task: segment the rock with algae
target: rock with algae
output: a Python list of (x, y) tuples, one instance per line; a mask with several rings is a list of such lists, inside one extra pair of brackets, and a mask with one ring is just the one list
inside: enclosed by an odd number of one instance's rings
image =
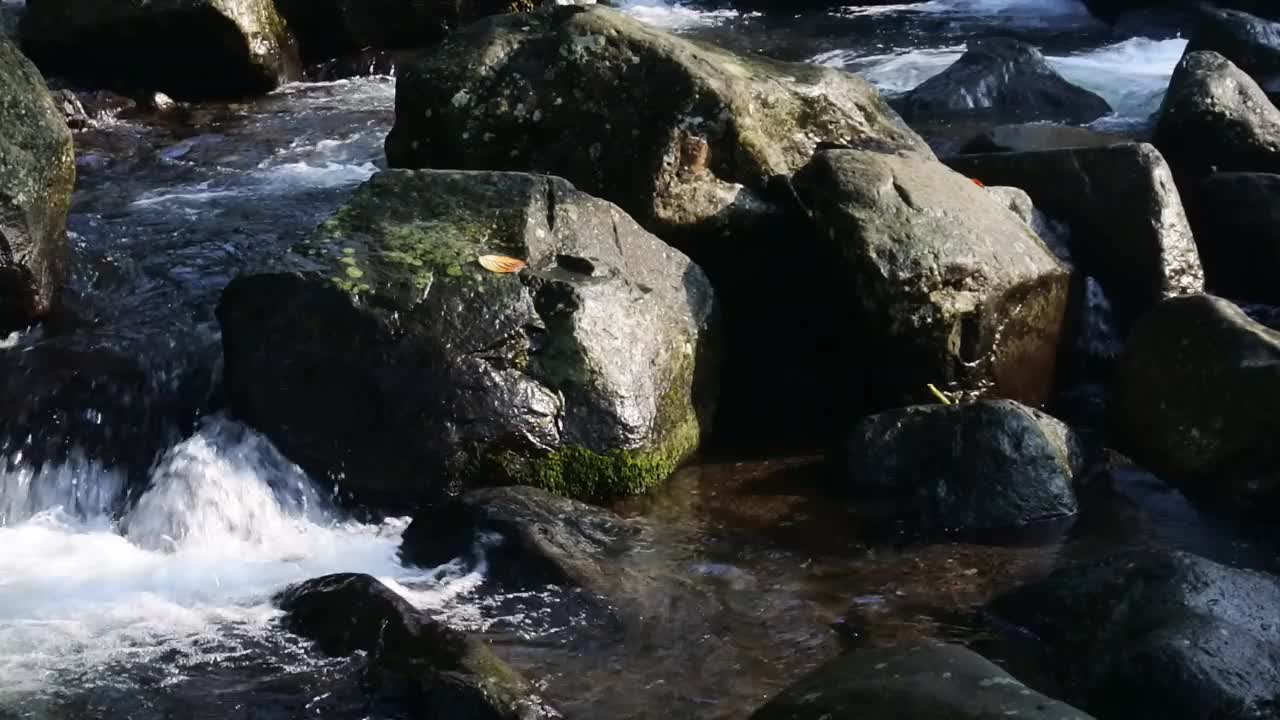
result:
[[(698, 447), (716, 398), (717, 335), (714, 295), (703, 272), (683, 255), (640, 228), (617, 207), (576, 190), (562, 179), (514, 173), (446, 171), (388, 171), (374, 177), (298, 251), (307, 258), (305, 272), (241, 277), (228, 286), (219, 308), (226, 358), (226, 383), (233, 410), (272, 437), (292, 457), (314, 473), (334, 478), (360, 502), (402, 508), (447, 491), (478, 484), (532, 484), (578, 498), (599, 499), (642, 491), (661, 480)], [(490, 253), (528, 262), (520, 273), (493, 273), (477, 261)]]

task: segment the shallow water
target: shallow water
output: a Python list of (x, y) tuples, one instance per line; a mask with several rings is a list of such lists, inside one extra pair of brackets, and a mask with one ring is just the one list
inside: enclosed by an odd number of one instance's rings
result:
[[(1160, 483), (1131, 477), (1099, 497), (1092, 523), (1007, 548), (967, 542), (924, 543), (902, 533), (892, 507), (831, 500), (832, 471), (812, 458), (760, 461), (710, 460), (683, 470), (663, 490), (617, 508), (653, 522), (655, 542), (645, 561), (653, 572), (675, 580), (683, 592), (670, 598), (659, 586), (640, 602), (655, 611), (646, 623), (622, 629), (599, 622), (576, 592), (553, 588), (501, 592), (485, 581), (484, 568), (457, 563), (430, 569), (403, 567), (396, 554), (404, 519), (357, 522), (334, 507), (331, 489), (316, 484), (254, 432), (218, 413), (154, 439), (140, 467), (122, 464), (111, 449), (155, 424), (161, 394), (182, 393), (187, 376), (216, 374), (218, 337), (213, 311), (220, 289), (239, 272), (268, 270), (353, 188), (383, 165), (381, 142), (392, 121), (393, 79), (377, 78), (292, 86), (253, 102), (195, 107), (186, 116), (158, 122), (109, 120), (76, 134), (80, 179), (72, 210), (73, 274), (67, 293), (68, 315), (45, 328), (0, 339), (2, 358), (45, 358), (45, 351), (103, 350), (146, 379), (124, 399), (95, 385), (118, 383), (119, 366), (76, 365), (74, 378), (96, 388), (81, 405), (45, 408), (43, 397), (28, 397), (19, 422), (0, 425), (0, 718), (200, 718), (397, 717), (400, 711), (365, 697), (358, 684), (361, 659), (327, 660), (276, 628), (270, 597), (291, 582), (337, 571), (370, 572), (439, 618), (492, 639), (496, 651), (528, 674), (569, 717), (736, 719), (847, 644), (884, 642), (920, 634), (972, 640), (993, 634), (974, 610), (993, 594), (1046, 571), (1055, 560), (1125, 543), (1166, 542), (1242, 564), (1269, 568), (1276, 556), (1206, 520)], [(856, 69), (889, 92), (905, 91), (947, 65), (976, 34), (1016, 34), (1041, 44), (1061, 72), (1112, 100), (1120, 127), (1138, 126), (1154, 108), (1184, 41), (1160, 35), (1128, 36), (1091, 21), (1072, 0), (952, 0), (777, 19), (634, 0), (625, 8), (647, 22), (750, 51)], [(204, 415), (215, 398), (186, 413)], [(57, 436), (57, 454), (41, 441)]]

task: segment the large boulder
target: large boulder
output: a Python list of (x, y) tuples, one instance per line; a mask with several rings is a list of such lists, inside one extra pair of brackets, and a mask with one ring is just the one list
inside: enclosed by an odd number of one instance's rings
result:
[(1202, 292), (1204, 279), (1192, 231), (1170, 168), (1150, 144), (1129, 144), (1101, 147), (974, 155), (949, 158), (950, 167), (990, 185), (1010, 185), (1026, 190), (1039, 210), (1071, 227), (1071, 258), (1085, 274), (1098, 278), (1115, 305), (1117, 316), (1124, 330), (1164, 297)]
[(235, 97), (263, 93), (302, 75), (294, 40), (271, 0), (32, 0), (21, 22), (22, 48), (46, 74), (63, 76), (85, 86), (135, 90), (159, 90), (177, 98)]
[(1152, 141), (1180, 176), (1180, 182), (1197, 180), (1213, 171), (1241, 171), (1280, 172), (1280, 111), (1274, 106), (1258, 83), (1224, 57), (1212, 51), (1188, 52), (1178, 64), (1159, 112)]
[[(559, 178), (511, 173), (440, 171), (387, 171), (370, 180), (298, 250), (311, 258), (313, 273), (243, 276), (227, 287), (218, 310), (224, 337), (226, 385), (232, 408), (317, 476), (334, 478), (361, 501), (404, 507), (443, 491), (474, 483), (531, 484), (580, 498), (598, 499), (642, 491), (664, 478), (698, 446), (716, 400), (718, 344), (713, 291), (699, 267), (643, 230), (614, 205), (584, 194)], [(492, 273), (476, 260), (490, 254), (514, 257), (528, 266), (518, 273)]]
[(855, 494), (905, 499), (915, 527), (925, 532), (1004, 530), (1070, 517), (1078, 510), (1072, 482), (1083, 467), (1086, 455), (1083, 444), (1067, 426), (1043, 413), (1010, 401), (982, 401), (977, 403), (911, 406), (868, 417), (855, 425), (846, 442), (845, 489)]
[(864, 357), (867, 367), (853, 374), (853, 381), (866, 384), (871, 405), (893, 406), (928, 397), (927, 385), (933, 383), (966, 395), (993, 395), (1038, 405), (1050, 395), (1069, 288), (1069, 274), (1030, 227), (997, 199), (975, 183), (932, 159), (856, 150), (832, 150), (819, 153), (795, 178), (795, 186), (814, 215), (821, 241), (827, 245), (834, 264), (847, 279), (848, 296), (841, 299), (846, 310), (840, 330), (853, 343), (845, 362)]
[(372, 576), (348, 573), (321, 577), (291, 586), (273, 599), (283, 612), (282, 624), (287, 631), (315, 641), (320, 651), (329, 656), (348, 656), (363, 652), (367, 658), (366, 678), (374, 690), (407, 698), (416, 716), (465, 720), (533, 720), (560, 716), (539, 702), (526, 681), (475, 639), (435, 621)]
[(995, 600), (991, 608), (1000, 617), (1030, 632), (1043, 643), (1065, 699), (1101, 717), (1167, 718), (1171, 720), (1252, 720), (1275, 717), (1277, 699), (1280, 695), (1280, 625), (1275, 622), (1275, 608), (1280, 607), (1280, 582), (1268, 575), (1229, 568), (1186, 553), (1153, 550), (1124, 552), (1099, 563), (1065, 566), (1045, 579)]
[(385, 145), (392, 166), (542, 171), (565, 177), (582, 190), (616, 203), (652, 232), (682, 236), (696, 230), (719, 229), (736, 215), (759, 216), (770, 179), (788, 175), (806, 163), (821, 140), (879, 149), (929, 152), (868, 83), (853, 75), (824, 67), (740, 56), (658, 31), (609, 8), (564, 7), (527, 15), (495, 17), (467, 28), (419, 63), (405, 69), (397, 84), (396, 123)]
[(1213, 293), (1239, 300), (1280, 305), (1280, 175), (1261, 173), (1217, 173), (1200, 182), (1193, 218), (1197, 242), (1205, 268), (1207, 287)]
[(65, 277), (67, 258), (65, 230), (75, 176), (75, 161), (71, 135), (38, 70), (6, 39), (0, 37), (0, 335), (22, 327), (47, 314)]
[(1266, 87), (1280, 75), (1280, 23), (1243, 12), (1206, 6), (1201, 8), (1200, 23), (1187, 48), (1188, 53), (1206, 50), (1218, 53)]
[(1280, 401), (1280, 334), (1253, 321), (1231, 302), (1204, 294), (1167, 300), (1136, 325), (1115, 375), (1108, 422), (1112, 445), (1194, 497), (1241, 507), (1255, 505), (1260, 498), (1273, 498), (1280, 487), (1280, 451), (1274, 439), (1280, 428), (1280, 415), (1274, 411)]
[(1038, 49), (1026, 43), (1008, 38), (989, 38), (970, 43), (966, 52), (953, 65), (893, 101), (894, 107), (912, 124), (933, 121), (983, 120), (1000, 123), (1046, 120), (1083, 124), (1113, 112), (1104, 98), (1069, 82), (1050, 67)]
[(752, 715), (752, 720), (917, 720), (1001, 720), (1012, 717), (1039, 720), (1091, 720), (1088, 714), (1031, 690), (1001, 668), (980, 655), (961, 646), (934, 642), (922, 642), (894, 647), (858, 650), (831, 661), (793, 684)]
[(786, 179), (809, 160), (820, 142), (930, 154), (922, 140), (906, 127), (873, 87), (855, 75), (820, 66), (777, 62), (759, 56), (744, 56), (668, 34), (609, 9), (561, 7), (526, 15), (495, 17), (465, 28), (420, 62), (402, 69), (397, 88), (396, 124), (386, 143), (392, 166), (538, 171), (565, 177), (582, 190), (618, 204), (647, 229), (689, 254), (709, 274), (723, 303), (727, 336), (725, 418), (742, 429), (802, 427), (833, 414), (826, 386), (831, 374), (831, 284)]

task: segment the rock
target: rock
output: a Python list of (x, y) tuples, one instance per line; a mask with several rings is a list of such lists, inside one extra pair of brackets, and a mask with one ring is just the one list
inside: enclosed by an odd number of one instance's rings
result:
[(995, 664), (963, 646), (933, 642), (921, 642), (898, 647), (858, 650), (837, 658), (790, 686), (751, 716), (752, 720), (837, 720), (848, 718), (863, 720), (1000, 720), (1011, 717), (1045, 720), (1089, 720), (1090, 715), (1031, 690)]
[(268, 92), (285, 82), (301, 78), (301, 69), (293, 39), (271, 0), (151, 0), (147, 2), (104, 2), (100, 0), (41, 0), (30, 2), (21, 22), (22, 48), (46, 74), (65, 76), (76, 83), (93, 88), (160, 90), (179, 99), (244, 96)]
[[(0, 414), (0, 459), (20, 455), (28, 467), (53, 468), (83, 458), (126, 477), (131, 490), (142, 490), (158, 455), (189, 434), (199, 416), (213, 409), (215, 346), (190, 340), (177, 351), (137, 353), (78, 339), (51, 339), (26, 347), (0, 351), (0, 406), (7, 410)], [(117, 512), (126, 497), (111, 498), (103, 510)], [(67, 513), (80, 512), (68, 504)]]
[(1007, 397), (1035, 405), (1047, 398), (1053, 383), (1056, 354), (1067, 301), (1069, 276), (1040, 238), (1020, 219), (973, 182), (931, 159), (853, 150), (822, 151), (794, 178), (797, 190), (813, 213), (823, 242), (827, 244), (849, 287), (843, 330), (855, 344), (846, 363), (861, 355), (869, 365), (854, 380), (867, 383), (872, 405), (893, 406), (930, 397), (925, 387), (932, 382), (963, 394)]
[(1106, 101), (1098, 95), (1070, 83), (1049, 66), (1038, 49), (1020, 41), (1008, 38), (989, 38), (969, 43), (966, 53), (947, 69), (896, 99), (892, 103), (908, 122), (953, 121), (979, 118), (999, 123), (1051, 120), (1078, 124), (1088, 123), (1113, 111)]
[(1207, 294), (1166, 300), (1137, 324), (1115, 374), (1108, 427), (1113, 446), (1195, 498), (1245, 507), (1274, 496), (1280, 484), (1280, 458), (1274, 441), (1280, 420), (1273, 409), (1280, 400), (1280, 334), (1249, 319), (1237, 306)]
[(479, 536), (497, 535), (486, 549), (486, 577), (510, 588), (533, 589), (550, 584), (581, 588), (599, 596), (614, 599), (628, 590), (635, 592), (623, 567), (648, 539), (644, 525), (635, 520), (625, 520), (609, 510), (572, 500), (530, 486), (475, 489), (416, 516), (404, 535), (401, 556), (405, 562), (425, 567), (436, 567), (454, 559), (471, 556)]
[(59, 107), (55, 104), (38, 70), (6, 39), (0, 36), (0, 333), (6, 334), (48, 314), (65, 277), (67, 261), (65, 228), (75, 176), (74, 153), (71, 135)]
[(420, 717), (457, 718), (461, 720), (528, 720), (560, 716), (541, 705), (523, 678), (495, 656), (483, 644), (430, 618), (370, 575), (337, 573), (292, 585), (273, 599), (284, 613), (282, 622), (287, 631), (314, 640), (325, 655), (344, 656), (362, 652), (368, 656), (370, 682), (379, 690), (405, 693)]
[(1197, 242), (1205, 269), (1207, 285), (1212, 292), (1239, 300), (1280, 305), (1280, 223), (1280, 175), (1260, 173), (1219, 173), (1206, 178), (1200, 185), (1193, 218)]
[(564, 7), (527, 15), (494, 17), (465, 29), (420, 62), (404, 69), (398, 84), (396, 123), (385, 145), (391, 166), (536, 171), (563, 176), (582, 190), (618, 204), (647, 229), (679, 244), (695, 231), (720, 230), (736, 216), (766, 216), (769, 179), (789, 175), (807, 162), (819, 141), (928, 154), (923, 142), (905, 126), (868, 83), (851, 74), (815, 65), (783, 63), (737, 55), (661, 32), (608, 8)]
[(1185, 54), (1174, 72), (1168, 92), (1159, 111), (1152, 141), (1179, 175), (1192, 183), (1214, 171), (1241, 171), (1280, 172), (1280, 113), (1256, 82), (1229, 61), (1214, 52), (1202, 51)]
[(1112, 300), (1122, 332), (1164, 297), (1203, 291), (1203, 274), (1190, 226), (1170, 169), (1158, 152), (1148, 144), (1127, 144), (1104, 147), (977, 155), (949, 158), (950, 167), (990, 185), (1011, 185), (1027, 191), (1039, 209), (1054, 219), (1064, 221), (1071, 230), (1073, 260), (1085, 274), (1098, 278)]
[(304, 59), (308, 62), (324, 61), (366, 49), (402, 49), (427, 47), (439, 41), (455, 28), (489, 15), (534, 8), (535, 0), (458, 0), (454, 2), (422, 2), (418, 0), (276, 0), (279, 10), (298, 39)]
[(959, 150), (960, 154), (1003, 152), (1022, 152), (1106, 146), (1130, 142), (1125, 138), (1078, 127), (1038, 123), (1000, 125), (985, 131), (965, 143)]
[(1186, 553), (1155, 550), (1123, 552), (1101, 563), (1064, 567), (1045, 579), (995, 600), (991, 610), (1035, 635), (1045, 647), (1066, 699), (1100, 717), (1154, 717), (1182, 720), (1208, 718), (1238, 720), (1274, 717), (1280, 690), (1280, 631), (1273, 609), (1280, 606), (1280, 584), (1272, 576), (1226, 567)]
[(1199, 26), (1188, 45), (1187, 52), (1212, 51), (1221, 55), (1264, 86), (1280, 75), (1280, 22), (1272, 21), (1243, 12), (1203, 6), (1201, 10)]
[[(647, 229), (689, 254), (710, 276), (726, 313), (725, 417), (738, 433), (764, 428), (771, 438), (833, 416), (828, 381), (838, 370), (831, 365), (831, 286), (786, 178), (809, 160), (820, 141), (929, 154), (922, 140), (908, 129), (868, 83), (855, 75), (820, 66), (777, 62), (758, 56), (744, 56), (667, 34), (610, 9), (561, 7), (528, 15), (494, 17), (462, 30), (421, 62), (402, 68), (397, 89), (397, 120), (386, 147), (393, 166), (524, 170), (564, 176), (582, 190), (618, 204)], [(761, 352), (761, 348), (785, 348), (787, 352)]]
[[(301, 248), (318, 272), (244, 276), (227, 287), (218, 310), (224, 337), (227, 389), (233, 409), (317, 477), (332, 477), (359, 501), (405, 509), (422, 500), (470, 484), (531, 484), (575, 497), (598, 499), (642, 491), (664, 478), (697, 447), (714, 408), (719, 354), (712, 289), (699, 267), (642, 229), (615, 206), (584, 194), (559, 178), (511, 173), (440, 171), (389, 171), (375, 176)], [(529, 264), (520, 273), (500, 274), (482, 268), (476, 257), (491, 254), (513, 256)]]
[(845, 448), (847, 490), (855, 494), (907, 499), (915, 527), (928, 533), (1018, 528), (1074, 515), (1078, 509), (1072, 481), (1085, 465), (1084, 445), (1066, 425), (1041, 412), (1010, 401), (983, 401), (975, 403), (922, 405), (893, 410), (863, 419), (850, 432)]
[(1069, 230), (1061, 223), (1052, 220), (1037, 208), (1029, 195), (1019, 188), (1008, 186), (986, 186), (987, 192), (1002, 205), (1006, 207), (1031, 227), (1060, 261), (1069, 267), (1072, 263), (1069, 246)]

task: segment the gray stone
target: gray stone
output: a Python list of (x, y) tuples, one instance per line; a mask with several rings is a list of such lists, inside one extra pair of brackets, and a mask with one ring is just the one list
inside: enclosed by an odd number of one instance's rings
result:
[(1236, 305), (1207, 294), (1166, 300), (1136, 326), (1114, 376), (1108, 423), (1113, 445), (1193, 497), (1247, 508), (1261, 499), (1273, 499), (1280, 484), (1280, 450), (1274, 441), (1280, 431), (1280, 356), (1280, 334), (1249, 319)]
[(30, 4), (21, 22), (22, 47), (45, 73), (59, 75), (91, 88), (162, 91), (176, 98), (234, 97), (264, 93), (301, 76), (301, 68), (293, 38), (271, 0), (41, 0)]
[(1085, 463), (1084, 445), (1066, 425), (1043, 413), (1010, 401), (983, 401), (969, 404), (912, 406), (868, 417), (853, 427), (846, 445), (847, 490), (856, 494), (909, 499), (914, 527), (926, 532), (1011, 529), (1074, 515), (1078, 510), (1072, 482)]
[(975, 155), (949, 158), (948, 165), (989, 185), (1011, 185), (1027, 191), (1040, 211), (1067, 224), (1071, 231), (1071, 255), (1081, 270), (1098, 279), (1113, 301), (1123, 330), (1163, 298), (1203, 291), (1203, 273), (1190, 225), (1170, 169), (1156, 149), (1146, 144), (1128, 144), (1105, 147)]
[(1200, 182), (1193, 219), (1197, 242), (1204, 265), (1208, 289), (1214, 293), (1243, 301), (1280, 304), (1280, 175), (1261, 173), (1217, 173)]
[(1091, 720), (1086, 713), (1035, 692), (995, 664), (962, 646), (931, 642), (903, 646), (855, 651), (831, 661), (792, 685), (752, 715), (752, 720), (985, 720), (1006, 720), (1011, 717), (1035, 720)]
[(1159, 111), (1152, 142), (1180, 176), (1178, 182), (1195, 181), (1214, 171), (1241, 171), (1280, 172), (1280, 113), (1257, 82), (1216, 52), (1202, 51), (1185, 54), (1173, 74), (1169, 89)]
[[(644, 490), (664, 478), (697, 447), (715, 406), (719, 350), (712, 289), (701, 270), (680, 253), (644, 231), (614, 205), (579, 192), (562, 179), (522, 174), (449, 171), (388, 171), (374, 177), (298, 251), (309, 257), (310, 273), (245, 276), (229, 285), (220, 305), (230, 406), (316, 475), (334, 478), (360, 500), (404, 508), (430, 496), (478, 482), (531, 484), (580, 498), (601, 499)], [(520, 273), (502, 274), (483, 269), (476, 258), (493, 253), (529, 263)]]
[(1035, 405), (1049, 397), (1069, 287), (1069, 274), (1030, 227), (982, 188), (930, 158), (853, 150), (821, 151), (794, 179), (798, 191), (815, 216), (821, 241), (828, 246), (851, 290), (845, 326), (869, 364), (863, 375), (876, 404), (892, 406), (927, 396), (926, 386), (932, 383), (965, 395), (1007, 397)]
[(74, 153), (70, 131), (37, 69), (7, 39), (0, 37), (0, 334), (22, 327), (48, 313), (65, 278), (67, 259), (65, 228), (75, 177)]

